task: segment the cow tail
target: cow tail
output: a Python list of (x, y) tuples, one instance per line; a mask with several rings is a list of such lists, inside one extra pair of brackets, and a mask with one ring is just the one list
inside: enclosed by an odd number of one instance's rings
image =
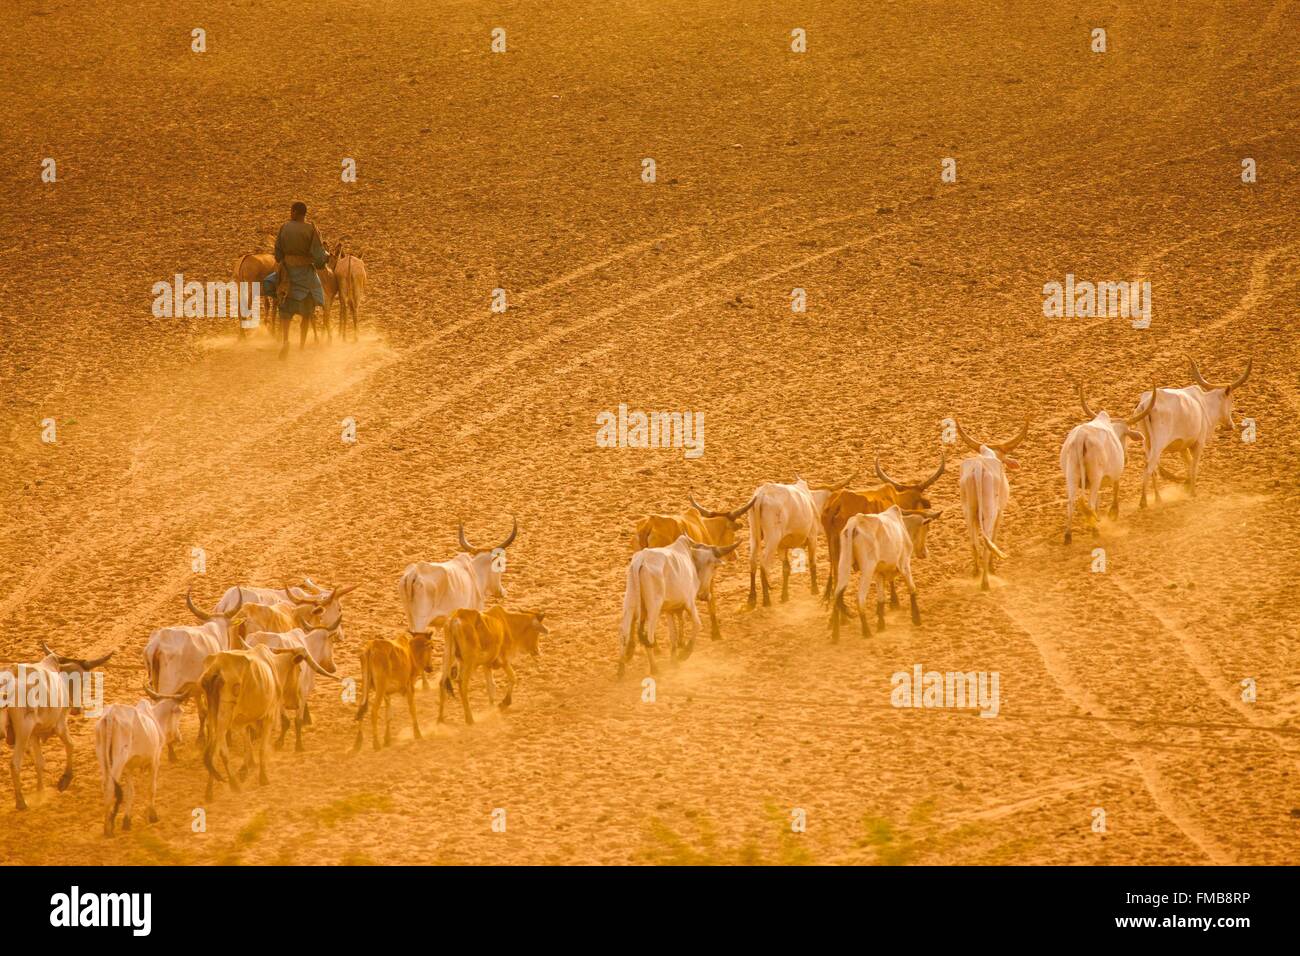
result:
[(361, 653), (360, 660), (363, 681), (362, 698), (355, 720), (361, 721), (368, 710), (371, 673), (369, 661), (370, 652), (367, 648)]
[(207, 704), (207, 720), (206, 724), (207, 738), (204, 743), (204, 763), (211, 776), (222, 783), (226, 781), (216, 769), (214, 759), (218, 738), (219, 711), (220, 697), (223, 681), (220, 671), (216, 671), (203, 677), (201, 684)]
[(635, 563), (630, 563), (627, 571), (624, 602), (619, 634), (621, 650), (625, 652), (629, 644), (633, 639), (640, 607), (640, 590), (635, 568)]

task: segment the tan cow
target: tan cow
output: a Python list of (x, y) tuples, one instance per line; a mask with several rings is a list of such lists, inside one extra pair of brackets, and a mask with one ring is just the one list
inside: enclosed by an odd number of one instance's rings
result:
[(361, 723), (367, 711), (371, 712), (372, 740), (375, 751), (380, 749), (378, 734), (378, 702), (372, 710), (370, 698), (372, 690), (386, 707), (384, 746), (391, 744), (391, 695), (400, 693), (406, 698), (411, 716), (414, 739), (421, 739), (415, 705), (415, 684), (421, 674), (432, 673), (431, 639), (429, 633), (402, 635), (394, 639), (380, 638), (373, 639), (362, 649), (360, 657), (364, 693), (356, 717), (358, 727), (353, 752), (359, 751), (363, 741), (363, 727)]
[[(238, 734), (246, 737), (245, 760), (239, 778), (245, 777), (255, 761), (258, 765), (260, 785), (268, 783), (266, 764), (273, 729), (277, 727), (283, 708), (298, 706), (300, 662), (304, 661), (317, 673), (334, 680), (340, 678), (320, 667), (305, 648), (272, 648), (260, 645), (252, 648), (222, 651), (210, 657), (200, 680), (208, 715), (203, 759), (209, 774), (205, 798), (212, 799), (215, 782), (228, 782), (233, 790), (239, 791), (239, 785), (229, 766), (229, 738)], [(146, 684), (146, 690), (155, 700), (184, 699), (192, 689), (186, 687), (178, 694), (162, 695)], [(216, 769), (218, 757), (226, 770), (225, 778)]]
[(444, 659), (444, 667), (439, 689), (438, 723), (443, 722), (445, 702), (452, 689), (450, 661), (454, 659), (459, 665), (460, 693), (466, 724), (474, 724), (468, 698), (470, 679), (475, 669), (481, 667), (485, 670), (489, 704), (495, 707), (493, 670), (503, 670), (507, 681), (507, 690), (500, 706), (504, 709), (510, 706), (517, 677), (510, 660), (523, 652), (539, 657), (538, 639), (549, 632), (543, 623), (544, 611), (509, 611), (497, 605), (485, 612), (468, 609), (460, 609), (452, 615), (447, 627), (447, 639), (450, 652)]

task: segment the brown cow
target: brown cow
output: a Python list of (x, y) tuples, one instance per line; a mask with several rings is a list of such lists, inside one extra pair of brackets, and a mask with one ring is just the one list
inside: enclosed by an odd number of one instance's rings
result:
[(517, 678), (511, 662), (512, 657), (522, 652), (539, 657), (538, 639), (549, 632), (543, 623), (544, 611), (508, 611), (498, 605), (485, 612), (462, 608), (452, 615), (447, 626), (447, 638), (450, 651), (444, 658), (444, 671), (440, 685), (438, 722), (443, 722), (445, 702), (452, 689), (450, 661), (454, 659), (459, 665), (460, 693), (466, 724), (474, 724), (468, 698), (470, 677), (477, 667), (485, 669), (489, 704), (495, 705), (492, 669), (504, 670), (508, 688), (501, 704), (502, 709), (509, 708)]
[[(427, 633), (413, 636), (402, 635), (394, 639), (377, 638), (370, 641), (361, 651), (360, 660), (363, 678), (363, 697), (356, 716), (358, 722), (362, 721), (370, 704), (370, 695), (372, 687), (386, 709), (385, 747), (391, 743), (391, 704), (390, 695), (400, 693), (406, 697), (410, 711), (414, 738), (422, 739), (415, 708), (415, 683), (420, 674), (432, 672), (431, 638)], [(372, 740), (375, 751), (380, 749), (378, 734), (378, 706), (371, 710)], [(353, 752), (359, 751), (363, 741), (363, 726), (359, 723)]]
[[(879, 514), (896, 504), (905, 511), (931, 509), (931, 503), (924, 493), (946, 470), (946, 454), (941, 448), (941, 462), (936, 472), (924, 481), (916, 483), (902, 483), (894, 480), (883, 471), (877, 455), (875, 462), (876, 473), (883, 484), (874, 488), (858, 491), (845, 489), (832, 495), (822, 513), (821, 520), (829, 551), (829, 571), (823, 598), (829, 601), (834, 592), (838, 570), (841, 533), (850, 517), (857, 514)], [(891, 608), (899, 604), (894, 582), (890, 579)]]

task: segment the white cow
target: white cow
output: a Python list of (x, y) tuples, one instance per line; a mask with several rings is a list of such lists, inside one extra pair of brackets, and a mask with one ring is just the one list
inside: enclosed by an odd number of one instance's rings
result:
[(836, 586), (832, 603), (832, 642), (838, 642), (841, 616), (845, 613), (843, 598), (853, 566), (861, 571), (856, 603), (864, 638), (872, 635), (867, 621), (866, 602), (872, 582), (877, 582), (877, 629), (884, 630), (885, 585), (901, 573), (910, 593), (912, 623), (921, 624), (911, 566), (912, 557), (926, 557), (926, 526), (941, 516), (942, 511), (904, 511), (896, 504), (882, 512), (873, 514), (862, 513), (850, 516), (840, 534)]
[[(399, 596), (408, 619), (408, 631), (413, 637), (430, 636), (434, 627), (444, 632), (451, 615), (462, 608), (484, 611), (489, 600), (504, 604), (505, 596), (502, 578), (506, 566), (505, 551), (513, 542), (517, 534), (517, 521), (512, 517), (512, 530), (503, 542), (495, 548), (481, 548), (471, 545), (465, 537), (463, 524), (458, 525), (458, 542), (462, 551), (449, 560), (437, 563), (417, 562), (406, 567), (399, 581)], [(424, 687), (428, 686), (427, 676), (422, 676)], [(444, 657), (448, 651), (444, 639)]]
[[(723, 558), (739, 547), (736, 542), (726, 548), (700, 544), (683, 534), (669, 546), (642, 549), (633, 555), (627, 573), (620, 636), (620, 652), (618, 672), (621, 677), (635, 652), (637, 639), (645, 646), (651, 674), (657, 673), (653, 651), (658, 620), (661, 613), (669, 613), (671, 659), (686, 659), (693, 649), (701, 624), (696, 601), (707, 601), (714, 573)], [(678, 653), (683, 614), (689, 614), (692, 624), (691, 638)]]
[[(1195, 361), (1188, 357), (1196, 384), (1178, 389), (1162, 389), (1150, 417), (1140, 426), (1146, 449), (1146, 464), (1144, 469), (1140, 507), (1147, 507), (1147, 484), (1150, 480), (1157, 504), (1161, 501), (1156, 479), (1160, 458), (1167, 451), (1179, 451), (1187, 468), (1186, 483), (1194, 496), (1200, 458), (1213, 437), (1214, 429), (1225, 426), (1236, 427), (1232, 417), (1234, 406), (1233, 393), (1245, 383), (1252, 369), (1253, 359), (1249, 360), (1243, 373), (1232, 384), (1215, 386), (1204, 380)], [(1149, 402), (1150, 391), (1139, 396), (1137, 409)]]
[[(148, 682), (160, 693), (173, 695), (188, 687), (188, 697), (195, 700), (199, 715), (198, 739), (202, 742), (206, 717), (205, 702), (197, 685), (209, 657), (221, 651), (227, 649), (214, 624), (210, 622), (200, 626), (177, 626), (160, 628), (151, 633), (143, 652)], [(179, 705), (164, 712), (161, 722), (170, 763), (176, 761), (175, 745), (181, 740), (180, 724), (181, 714)]]
[[(250, 635), (245, 639), (246, 646), (263, 645), (272, 648), (304, 648), (323, 669), (331, 673), (336, 672), (332, 657), (335, 641), (341, 634), (340, 629), (318, 628), (307, 630), (296, 628), (286, 632), (261, 631)], [(295, 730), (295, 751), (303, 752), (302, 727), (311, 723), (308, 713), (308, 701), (314, 687), (315, 673), (304, 661), (300, 665), (297, 700), (286, 700), (280, 734), (274, 746), (281, 748), (291, 719)]]
[(149, 776), (148, 822), (157, 822), (156, 803), (157, 783), (164, 737), (163, 726), (170, 712), (178, 710), (181, 702), (170, 700), (153, 702), (141, 700), (134, 706), (115, 704), (107, 707), (97, 724), (94, 732), (96, 756), (103, 780), (106, 811), (104, 825), (104, 836), (113, 836), (116, 813), (126, 797), (122, 829), (131, 830), (135, 798), (133, 776), (136, 771), (145, 771)]
[(0, 727), (6, 742), (12, 746), (11, 774), (17, 810), (27, 810), (20, 779), (23, 758), (31, 749), (36, 769), (38, 795), (44, 791), (44, 758), (41, 744), (53, 734), (63, 742), (66, 756), (65, 769), (57, 784), (59, 792), (67, 789), (73, 777), (73, 749), (67, 726), (67, 715), (81, 713), (84, 695), (79, 699), (85, 675), (111, 658), (113, 652), (96, 659), (77, 659), (58, 656), (42, 641), (41, 646), (46, 656), (35, 664), (18, 664), (17, 673), (0, 670)]
[[(1094, 412), (1088, 405), (1082, 384), (1078, 388), (1080, 401), (1085, 412), (1091, 420), (1076, 426), (1069, 432), (1062, 446), (1060, 460), (1065, 477), (1067, 496), (1064, 542), (1072, 542), (1072, 522), (1076, 499), (1084, 493), (1089, 499), (1079, 505), (1094, 535), (1098, 534), (1098, 506), (1103, 483), (1110, 480), (1114, 487), (1114, 497), (1109, 514), (1112, 519), (1118, 518), (1120, 492), (1119, 485), (1126, 462), (1126, 438), (1142, 442), (1142, 433), (1134, 427), (1150, 415), (1154, 403), (1148, 402), (1144, 410), (1129, 418), (1112, 419), (1106, 411)], [(1152, 394), (1159, 389), (1153, 385)]]
[(1026, 418), (1019, 435), (1000, 443), (982, 443), (970, 438), (957, 422), (956, 426), (959, 438), (977, 454), (961, 461), (959, 476), (959, 492), (974, 559), (974, 573), (981, 578), (981, 590), (989, 590), (988, 575), (993, 566), (994, 556), (1005, 559), (1007, 555), (994, 543), (1002, 515), (1011, 494), (1005, 470), (1017, 470), (1020, 463), (1009, 455), (1026, 437), (1029, 423)]
[(856, 473), (840, 483), (828, 486), (813, 487), (800, 477), (793, 484), (765, 483), (756, 490), (749, 516), (750, 530), (750, 588), (747, 604), (752, 610), (757, 604), (756, 575), (761, 576), (764, 607), (771, 605), (767, 566), (777, 553), (781, 555), (783, 572), (781, 601), (787, 601), (790, 571), (789, 550), (797, 548), (806, 550), (813, 594), (817, 595), (816, 544), (823, 510), (830, 497), (847, 486), (856, 477)]

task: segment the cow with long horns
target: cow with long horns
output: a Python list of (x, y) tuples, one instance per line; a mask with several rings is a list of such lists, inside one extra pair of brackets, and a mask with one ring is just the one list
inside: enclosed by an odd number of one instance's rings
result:
[(1253, 358), (1249, 359), (1243, 373), (1230, 384), (1212, 385), (1203, 378), (1195, 360), (1188, 358), (1195, 384), (1176, 389), (1161, 389), (1158, 401), (1151, 402), (1149, 391), (1139, 396), (1136, 410), (1149, 403), (1152, 407), (1150, 413), (1139, 425), (1146, 449), (1146, 464), (1144, 469), (1140, 507), (1147, 508), (1147, 485), (1150, 480), (1156, 503), (1161, 501), (1157, 481), (1161, 456), (1169, 450), (1181, 453), (1187, 470), (1186, 483), (1191, 494), (1195, 495), (1200, 458), (1212, 440), (1216, 428), (1236, 426), (1233, 417), (1235, 392), (1247, 382), (1253, 365)]
[[(664, 547), (670, 545), (683, 534), (700, 543), (720, 547), (727, 547), (735, 543), (737, 533), (743, 526), (741, 519), (754, 505), (755, 498), (734, 511), (719, 512), (705, 508), (694, 499), (693, 493), (687, 495), (694, 511), (675, 515), (652, 514), (642, 518), (637, 523), (634, 551), (650, 547)], [(708, 594), (708, 604), (712, 639), (720, 638), (714, 590), (711, 585)], [(734, 560), (734, 556), (729, 556), (728, 560)]]
[(503, 603), (506, 597), (502, 579), (506, 566), (506, 550), (515, 540), (518, 529), (517, 521), (512, 517), (512, 530), (500, 544), (494, 547), (476, 547), (466, 540), (463, 523), (458, 525), (458, 541), (461, 551), (449, 560), (437, 563), (417, 562), (407, 566), (399, 580), (399, 596), (408, 620), (408, 633), (413, 637), (430, 636), (434, 627), (445, 634), (446, 623), (454, 612), (461, 609), (484, 610), (489, 601)]
[(767, 566), (778, 552), (782, 559), (782, 601), (787, 601), (790, 569), (789, 553), (791, 549), (804, 549), (807, 555), (813, 595), (818, 593), (816, 570), (816, 543), (821, 517), (831, 496), (845, 488), (856, 477), (856, 473), (833, 485), (811, 486), (801, 477), (793, 483), (765, 483), (756, 490), (749, 515), (750, 527), (750, 587), (747, 603), (751, 609), (757, 605), (756, 576), (761, 576), (764, 607), (771, 605)]
[(18, 665), (16, 674), (9, 671), (0, 671), (0, 728), (7, 743), (12, 747), (11, 774), (17, 810), (28, 809), (19, 778), (24, 757), (30, 750), (36, 767), (38, 796), (44, 789), (44, 758), (41, 744), (53, 734), (62, 741), (65, 749), (65, 769), (57, 784), (58, 791), (65, 791), (73, 779), (73, 746), (67, 729), (67, 716), (81, 713), (85, 699), (85, 679), (89, 672), (105, 663), (112, 657), (112, 652), (95, 659), (79, 659), (57, 655), (43, 640), (40, 645), (46, 656), (34, 663)]
[(959, 494), (971, 544), (975, 574), (980, 577), (981, 590), (989, 590), (988, 575), (993, 566), (994, 557), (1008, 557), (995, 542), (1002, 515), (1011, 495), (1006, 470), (1018, 470), (1020, 463), (1009, 455), (1027, 436), (1029, 422), (1026, 418), (1019, 433), (1011, 439), (996, 443), (975, 441), (956, 423), (959, 438), (976, 454), (961, 461), (959, 476)]
[[(1116, 519), (1119, 513), (1120, 483), (1126, 461), (1126, 439), (1142, 442), (1142, 434), (1136, 427), (1151, 414), (1155, 401), (1147, 402), (1145, 409), (1127, 418), (1111, 418), (1106, 409), (1094, 412), (1088, 404), (1082, 383), (1079, 383), (1078, 394), (1083, 410), (1090, 420), (1075, 426), (1068, 434), (1061, 448), (1060, 461), (1065, 478), (1067, 495), (1064, 539), (1067, 544), (1072, 541), (1072, 525), (1076, 499), (1081, 495), (1087, 495), (1087, 501), (1078, 504), (1093, 535), (1099, 534), (1098, 505), (1103, 484), (1108, 481), (1114, 485), (1114, 496), (1109, 512), (1110, 519)], [(1159, 390), (1153, 383), (1152, 396)]]
[[(833, 593), (838, 571), (840, 541), (841, 533), (850, 517), (857, 514), (878, 514), (896, 504), (903, 510), (930, 510), (931, 503), (925, 492), (944, 474), (946, 467), (946, 454), (941, 447), (941, 461), (935, 472), (928, 478), (920, 482), (906, 483), (897, 481), (883, 471), (878, 455), (875, 460), (875, 471), (882, 484), (866, 490), (843, 489), (831, 496), (822, 512), (821, 521), (826, 538), (829, 558), (826, 588), (823, 597), (829, 602)], [(896, 580), (892, 576), (889, 580), (891, 607), (898, 607)]]

